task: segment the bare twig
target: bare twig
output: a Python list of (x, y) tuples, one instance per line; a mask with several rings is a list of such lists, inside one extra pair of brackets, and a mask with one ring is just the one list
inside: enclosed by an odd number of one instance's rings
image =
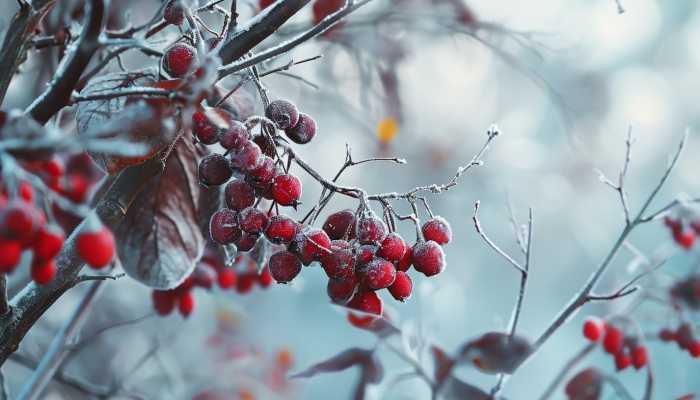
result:
[(547, 400), (553, 395), (557, 388), (576, 365), (577, 365), (589, 354), (596, 348), (596, 343), (589, 343), (578, 352), (570, 359), (566, 363), (551, 383), (547, 387), (543, 393), (539, 398), (539, 400)]
[(475, 228), (477, 232), (484, 241), (495, 251), (507, 261), (523, 275), (527, 275), (526, 269), (522, 266), (515, 260), (491, 240), (485, 233), (478, 218), (478, 213), (480, 202), (476, 201), (474, 207), (474, 211), (472, 219), (474, 223)]
[(607, 178), (603, 173), (599, 171), (600, 179), (602, 182), (614, 189), (618, 193), (623, 210), (626, 224), (628, 225), (631, 223), (630, 208), (629, 210), (627, 195), (624, 186), (625, 180), (631, 159), (631, 149), (633, 141), (632, 134), (632, 129), (630, 125), (626, 141), (626, 151), (624, 165), (619, 175), (617, 184), (614, 183)]

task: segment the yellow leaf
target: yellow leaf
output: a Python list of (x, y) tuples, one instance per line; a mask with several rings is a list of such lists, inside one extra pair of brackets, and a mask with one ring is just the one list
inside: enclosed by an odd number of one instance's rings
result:
[(379, 121), (377, 128), (377, 135), (380, 142), (386, 144), (392, 141), (395, 137), (398, 132), (398, 122), (392, 117), (388, 117)]

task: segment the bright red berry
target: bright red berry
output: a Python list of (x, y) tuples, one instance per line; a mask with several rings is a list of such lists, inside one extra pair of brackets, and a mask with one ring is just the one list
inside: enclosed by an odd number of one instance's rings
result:
[(345, 304), (353, 295), (357, 286), (357, 280), (354, 275), (347, 279), (329, 279), (327, 286), (327, 293), (332, 302), (339, 304)]
[(185, 76), (192, 68), (196, 58), (196, 50), (188, 44), (181, 42), (179, 42), (166, 49), (163, 58), (163, 67), (170, 76), (174, 78), (179, 78)]
[(283, 215), (277, 215), (272, 217), (271, 217), (268, 225), (265, 231), (265, 235), (270, 242), (277, 244), (288, 244), (293, 240), (297, 232), (298, 224), (290, 218)]
[(391, 294), (396, 300), (400, 301), (404, 301), (410, 297), (412, 292), (412, 280), (406, 272), (402, 271), (397, 271), (395, 280), (392, 284), (388, 289)]
[(200, 162), (198, 170), (200, 182), (206, 186), (215, 186), (222, 185), (230, 179), (233, 171), (229, 162), (223, 155), (215, 153), (205, 156)]
[(270, 267), (265, 267), (258, 277), (258, 282), (262, 288), (266, 288), (268, 287), (273, 283), (274, 279), (269, 268)]
[(240, 294), (244, 294), (250, 292), (253, 288), (257, 280), (257, 275), (253, 273), (246, 273), (239, 275), (237, 280), (236, 287), (236, 291)]
[(369, 288), (373, 290), (377, 290), (389, 287), (394, 281), (396, 277), (396, 269), (392, 263), (382, 258), (377, 257), (364, 267), (358, 270), (359, 276), (362, 282)]
[(47, 261), (41, 261), (33, 262), (31, 268), (31, 276), (33, 281), (37, 284), (42, 286), (48, 284), (54, 277), (56, 273), (56, 268), (52, 259)]
[(48, 260), (54, 258), (60, 251), (66, 238), (60, 228), (52, 226), (48, 226), (40, 229), (33, 244), (33, 250), (35, 258), (41, 260)]
[(700, 358), (700, 341), (693, 341), (687, 346), (687, 350), (690, 355), (694, 358)]
[(294, 126), (285, 130), (287, 137), (294, 142), (300, 144), (305, 144), (311, 141), (314, 137), (316, 133), (316, 123), (313, 118), (306, 114), (300, 112), (297, 124)]
[(258, 188), (263, 188), (267, 189), (271, 184), (273, 180), (276, 175), (277, 170), (273, 159), (267, 156), (262, 156), (262, 159), (257, 167), (249, 172), (247, 176), (248, 180), (254, 185)]
[(182, 316), (186, 318), (191, 314), (194, 309), (195, 303), (194, 296), (191, 291), (187, 291), (183, 293), (178, 297), (178, 309)]
[(269, 220), (267, 213), (254, 207), (248, 207), (241, 211), (238, 216), (238, 220), (241, 230), (249, 234), (256, 234), (258, 235), (263, 233), (267, 227)]
[(60, 178), (64, 173), (64, 168), (62, 163), (57, 159), (53, 159), (46, 161), (43, 165), (43, 169), (51, 178), (56, 179)]
[(622, 351), (623, 345), (624, 340), (622, 331), (616, 327), (608, 324), (605, 329), (605, 334), (603, 338), (603, 347), (606, 352), (612, 354), (617, 354)]
[(243, 148), (243, 147), (249, 140), (249, 133), (245, 126), (241, 121), (231, 120), (228, 129), (219, 132), (218, 140), (222, 147), (228, 150), (237, 151)]
[(275, 100), (270, 103), (266, 109), (265, 112), (266, 117), (273, 121), (279, 129), (285, 130), (296, 126), (299, 120), (299, 113), (297, 107), (292, 103), (286, 100)]
[(680, 230), (680, 231), (673, 231), (673, 237), (677, 244), (686, 250), (691, 248), (695, 241), (696, 237), (694, 232), (689, 231), (685, 231)]
[(357, 237), (361, 244), (378, 244), (385, 238), (387, 229), (383, 221), (376, 217), (370, 216), (371, 217), (366, 217), (359, 220), (357, 228)]
[(76, 203), (81, 203), (86, 200), (91, 184), (89, 180), (84, 175), (77, 173), (73, 173), (67, 175), (63, 184), (60, 188), (59, 192), (64, 196)]
[(407, 271), (410, 267), (412, 265), (413, 261), (412, 255), (413, 251), (412, 247), (406, 246), (406, 250), (401, 260), (396, 263), (397, 270), (402, 271)]
[(348, 209), (339, 211), (329, 215), (323, 225), (323, 229), (332, 240), (342, 239), (345, 237), (352, 240), (355, 236), (355, 216), (353, 211)]
[(105, 267), (111, 263), (115, 253), (115, 243), (113, 235), (111, 231), (105, 227), (101, 227), (101, 229), (94, 231), (82, 231), (78, 236), (76, 246), (78, 254), (89, 266), (95, 269), (100, 269)]
[(25, 201), (30, 203), (33, 202), (34, 198), (34, 188), (29, 183), (25, 181), (21, 181), (18, 185), (17, 190), (19, 197)]
[(222, 268), (217, 271), (217, 283), (221, 289), (226, 289), (233, 288), (236, 284), (237, 280), (237, 276), (236, 271), (232, 268)]
[(171, 0), (168, 4), (165, 9), (163, 18), (168, 24), (175, 25), (182, 25), (184, 21), (184, 10), (182, 6), (178, 0)]
[(243, 180), (236, 179), (229, 182), (225, 187), (224, 197), (228, 208), (236, 211), (240, 211), (255, 204), (255, 192), (254, 188)]
[(236, 212), (228, 209), (221, 209), (213, 214), (210, 220), (209, 228), (211, 239), (215, 242), (223, 245), (232, 243), (238, 240), (241, 236), (242, 232), (238, 224), (238, 220)]
[(616, 369), (619, 371), (623, 370), (627, 368), (631, 365), (632, 361), (629, 355), (621, 351), (622, 352), (615, 353), (614, 358)]
[(204, 108), (193, 113), (192, 120), (192, 131), (199, 141), (200, 142), (207, 145), (211, 145), (217, 143), (222, 132), (227, 132), (231, 121), (232, 121), (232, 116), (225, 110), (218, 108)]
[(379, 247), (375, 245), (362, 245), (357, 248), (356, 253), (357, 266), (361, 266), (366, 265), (372, 261), (375, 257)]
[(444, 253), (440, 245), (433, 241), (429, 241), (425, 242), (419, 242), (415, 244), (412, 250), (412, 258), (415, 269), (420, 272), (429, 277), (437, 274), (443, 271), (446, 265)]
[(387, 235), (382, 241), (378, 250), (377, 255), (391, 262), (396, 262), (400, 261), (403, 257), (406, 251), (406, 243), (399, 234), (394, 232)]
[(32, 242), (39, 227), (38, 212), (34, 206), (29, 203), (14, 200), (9, 202), (4, 210), (0, 214), (0, 231), (6, 232), (6, 236), (19, 240), (23, 244)]
[(365, 291), (356, 293), (347, 305), (348, 308), (360, 311), (365, 314), (358, 314), (351, 312), (348, 313), (348, 321), (353, 325), (360, 328), (368, 328), (377, 318), (367, 314), (373, 314), (379, 316), (381, 316), (383, 312), (383, 303), (381, 299), (375, 292), (369, 291)]
[(423, 224), (422, 231), (425, 241), (432, 240), (441, 245), (448, 244), (452, 238), (452, 231), (449, 223), (442, 217), (438, 216), (430, 219)]
[(21, 243), (16, 240), (10, 240), (0, 239), (0, 273), (9, 273), (13, 271), (21, 260), (22, 248)]
[(296, 253), (304, 265), (309, 265), (314, 261), (318, 261), (324, 255), (330, 252), (331, 241), (325, 232), (319, 229), (312, 227), (306, 227), (299, 231), (290, 245), (290, 250)]
[(646, 346), (638, 346), (633, 349), (631, 355), (633, 367), (638, 370), (642, 368), (647, 365), (648, 359), (648, 352)]
[(602, 336), (604, 332), (605, 326), (604, 322), (597, 318), (592, 317), (585, 320), (583, 326), (583, 335), (589, 340), (593, 342), (597, 342)]
[(275, 177), (272, 183), (272, 195), (274, 200), (279, 204), (283, 206), (291, 206), (296, 204), (300, 198), (302, 193), (302, 185), (298, 178), (290, 174), (283, 174)]
[(271, 256), (269, 260), (269, 266), (271, 274), (276, 281), (280, 283), (287, 283), (293, 280), (301, 271), (301, 263), (297, 257), (292, 253), (288, 251), (281, 251)]
[(344, 279), (349, 279), (355, 275), (355, 258), (353, 252), (350, 248), (346, 248), (338, 246), (331, 245), (329, 253), (321, 255), (320, 261), (323, 268), (329, 278)]
[(260, 147), (252, 141), (246, 141), (239, 150), (232, 153), (231, 156), (231, 162), (234, 168), (246, 172), (250, 172), (256, 169), (262, 161), (262, 153)]
[(164, 316), (169, 314), (175, 309), (176, 298), (171, 291), (154, 290), (152, 293), (152, 300), (154, 308), (159, 315)]

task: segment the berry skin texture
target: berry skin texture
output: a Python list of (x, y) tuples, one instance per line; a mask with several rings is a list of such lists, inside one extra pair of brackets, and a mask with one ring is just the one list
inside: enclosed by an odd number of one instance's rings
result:
[(377, 255), (391, 262), (397, 262), (401, 260), (406, 251), (406, 245), (404, 240), (396, 233), (391, 233), (382, 240)]
[(55, 257), (60, 251), (63, 245), (65, 237), (62, 231), (56, 227), (49, 228), (44, 228), (40, 229), (33, 245), (33, 251), (35, 259), (44, 260), (49, 260)]
[(179, 42), (168, 48), (165, 52), (163, 60), (163, 67), (170, 76), (174, 78), (180, 78), (186, 75), (190, 70), (195, 62), (196, 52), (193, 47), (185, 43)]
[(425, 222), (422, 227), (422, 232), (426, 241), (431, 240), (441, 245), (448, 244), (452, 238), (452, 231), (449, 223), (443, 217), (437, 216)]
[(283, 206), (291, 206), (296, 204), (300, 198), (302, 193), (302, 185), (298, 178), (290, 174), (283, 174), (275, 177), (272, 184), (272, 197), (277, 203)]
[(271, 217), (268, 225), (265, 231), (266, 238), (271, 242), (275, 244), (288, 244), (293, 240), (297, 232), (298, 226), (296, 222), (290, 218), (282, 215), (278, 215)]
[(228, 208), (236, 211), (240, 211), (246, 208), (253, 206), (255, 202), (255, 191), (253, 187), (244, 181), (236, 179), (229, 182), (225, 187), (225, 192), (224, 196)]
[[(381, 316), (383, 312), (383, 303), (380, 297), (375, 292), (369, 291), (365, 291), (356, 293), (347, 305), (348, 308), (357, 310), (367, 314), (372, 314)], [(369, 328), (377, 318), (370, 315), (362, 315), (349, 312), (347, 317), (349, 322), (353, 325), (359, 328)]]
[(386, 226), (380, 219), (372, 216), (360, 219), (357, 228), (357, 238), (361, 244), (377, 244), (381, 242), (386, 235)]
[(206, 145), (216, 144), (219, 139), (220, 132), (225, 132), (230, 120), (231, 122), (231, 117), (224, 109), (210, 108), (208, 109), (202, 109), (193, 113), (192, 118), (192, 131), (199, 141), (200, 142)]
[(309, 265), (314, 261), (318, 261), (324, 255), (329, 253), (331, 246), (331, 242), (326, 233), (319, 229), (311, 227), (306, 227), (300, 232), (298, 232), (295, 238), (290, 245), (291, 249), (299, 256), (299, 258), (304, 265)]
[(334, 303), (339, 304), (343, 304), (347, 303), (354, 293), (357, 286), (357, 280), (354, 276), (348, 279), (329, 279), (327, 286), (327, 293), (329, 297)]
[(342, 239), (347, 235), (349, 239), (353, 239), (355, 235), (355, 217), (353, 211), (346, 209), (329, 215), (323, 225), (323, 229), (332, 240), (337, 240)]
[(316, 133), (316, 123), (313, 118), (306, 114), (300, 112), (298, 121), (296, 125), (292, 127), (285, 130), (286, 135), (289, 139), (298, 144), (305, 144), (311, 141), (314, 137)]
[(603, 347), (606, 352), (610, 354), (617, 354), (621, 352), (623, 347), (624, 338), (622, 332), (618, 328), (611, 325), (607, 325), (605, 330), (605, 334), (603, 340)]
[(233, 243), (241, 237), (242, 232), (238, 225), (237, 215), (234, 211), (227, 209), (220, 209), (211, 216), (209, 228), (211, 239), (215, 242), (222, 245)]
[(412, 265), (413, 261), (412, 255), (413, 251), (412, 247), (406, 246), (406, 250), (402, 258), (396, 264), (397, 270), (400, 271), (407, 271), (410, 267)]
[(297, 107), (292, 103), (286, 100), (279, 99), (271, 102), (266, 109), (265, 112), (266, 117), (273, 121), (279, 129), (285, 130), (296, 126), (299, 120), (299, 113)]
[(169, 314), (174, 310), (176, 303), (176, 298), (171, 291), (166, 291), (154, 290), (152, 293), (152, 300), (155, 311), (161, 316), (165, 316)]
[(168, 24), (181, 26), (184, 21), (184, 10), (179, 2), (175, 0), (171, 0), (165, 8), (163, 18)]
[(223, 155), (214, 153), (216, 154), (210, 154), (203, 158), (199, 165), (198, 171), (199, 175), (199, 179), (202, 184), (206, 186), (215, 186), (222, 185), (230, 179), (232, 175), (232, 171), (230, 163)]
[(382, 258), (377, 257), (364, 268), (359, 271), (361, 280), (367, 287), (373, 290), (377, 290), (386, 288), (390, 286), (394, 283), (396, 276), (396, 270), (393, 264)]
[(403, 271), (396, 272), (396, 277), (393, 283), (388, 289), (391, 295), (397, 300), (403, 302), (411, 296), (412, 290), (412, 281), (408, 275)]
[(248, 207), (240, 212), (238, 216), (239, 227), (246, 233), (258, 235), (263, 233), (267, 227), (269, 220), (267, 214), (263, 211), (253, 207)]
[(255, 246), (259, 238), (258, 234), (243, 233), (243, 234), (239, 240), (235, 242), (235, 243), (239, 252), (246, 252), (252, 250)]
[(438, 274), (444, 270), (445, 266), (445, 255), (440, 245), (433, 241), (429, 241), (425, 242), (420, 242), (415, 244), (412, 250), (412, 256), (413, 264), (416, 270), (429, 277)]
[(583, 336), (592, 342), (597, 342), (602, 336), (604, 332), (605, 327), (604, 322), (597, 318), (592, 317), (585, 320), (583, 326)]
[(228, 129), (219, 132), (218, 136), (218, 140), (222, 147), (228, 150), (237, 151), (241, 149), (249, 140), (249, 134), (244, 124), (239, 121), (232, 120)]
[(323, 254), (321, 257), (321, 264), (329, 278), (342, 279), (349, 280), (355, 275), (355, 260), (354, 255), (351, 249), (331, 245), (331, 254)]
[(249, 172), (254, 170), (259, 166), (262, 161), (262, 153), (260, 147), (252, 141), (246, 141), (239, 150), (231, 155), (231, 162), (233, 167), (244, 172)]
[(0, 239), (0, 273), (9, 273), (13, 271), (16, 267), (20, 261), (22, 252), (22, 248), (20, 242), (16, 240), (8, 240)]
[(301, 271), (301, 263), (295, 255), (288, 251), (281, 251), (271, 256), (269, 262), (269, 267), (273, 278), (279, 283), (287, 283), (293, 280)]
[(111, 231), (103, 226), (100, 230), (89, 232), (82, 232), (78, 235), (76, 246), (78, 255), (93, 269), (100, 269), (109, 265), (113, 258), (115, 253), (115, 243), (113, 235)]
[(647, 365), (648, 359), (648, 352), (645, 346), (636, 346), (632, 351), (631, 357), (632, 359), (632, 364), (637, 371)]
[(178, 297), (178, 309), (181, 315), (186, 318), (192, 313), (194, 309), (195, 303), (194, 297), (191, 291), (187, 291), (183, 293)]
[(45, 262), (36, 262), (32, 263), (31, 270), (31, 276), (33, 281), (38, 285), (42, 286), (47, 284), (52, 281), (56, 273), (56, 268), (53, 259)]
[(369, 264), (374, 259), (376, 254), (378, 250), (378, 246), (374, 245), (362, 245), (357, 249), (356, 254), (357, 266), (361, 266)]
[(252, 184), (259, 188), (263, 188), (267, 189), (272, 182), (276, 174), (276, 169), (274, 161), (270, 157), (266, 156), (262, 156), (262, 159), (257, 167), (249, 172), (247, 177)]
[(236, 271), (232, 268), (222, 268), (217, 271), (217, 280), (218, 286), (222, 289), (227, 289), (235, 287), (237, 280), (237, 276)]

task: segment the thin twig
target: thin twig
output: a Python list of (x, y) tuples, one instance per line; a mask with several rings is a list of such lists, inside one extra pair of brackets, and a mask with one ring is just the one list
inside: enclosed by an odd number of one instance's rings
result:
[(551, 397), (562, 382), (575, 366), (579, 364), (582, 360), (596, 348), (596, 343), (589, 343), (578, 352), (570, 359), (565, 364), (554, 379), (547, 387), (543, 393), (539, 398), (539, 400), (546, 400)]
[(495, 251), (500, 255), (522, 274), (527, 276), (527, 272), (524, 267), (504, 251), (489, 238), (485, 233), (478, 218), (478, 212), (480, 204), (480, 201), (476, 201), (474, 207), (474, 211), (472, 219), (474, 223), (475, 228), (477, 232), (484, 241)]

